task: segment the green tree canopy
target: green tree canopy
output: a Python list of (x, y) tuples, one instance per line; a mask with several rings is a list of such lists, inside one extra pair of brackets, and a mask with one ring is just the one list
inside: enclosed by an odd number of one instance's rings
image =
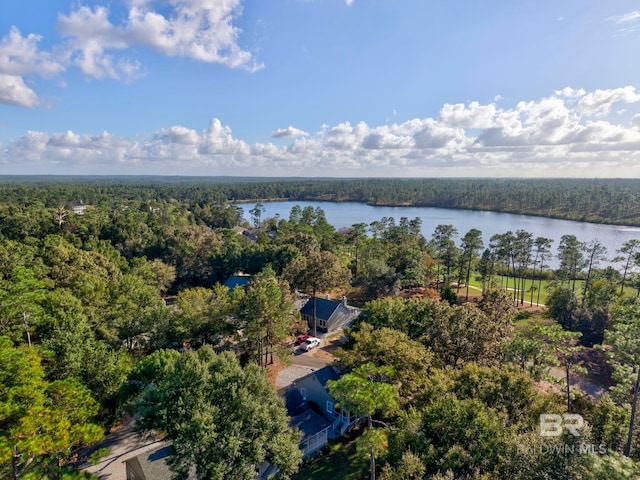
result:
[(91, 421), (99, 409), (89, 390), (75, 381), (57, 380), (49, 384), (44, 378), (44, 372), (40, 365), (41, 360), (34, 347), (15, 347), (7, 337), (0, 337), (0, 476), (16, 480), (20, 477), (30, 475), (36, 478), (46, 478), (50, 474), (60, 475), (67, 458), (74, 448), (95, 442), (103, 436), (103, 429)]
[(351, 277), (351, 273), (344, 263), (333, 253), (326, 251), (312, 251), (306, 255), (296, 258), (291, 263), (284, 271), (283, 276), (295, 287), (304, 290), (312, 295), (313, 307), (313, 331), (314, 337), (317, 333), (316, 304), (316, 293), (335, 288), (344, 287), (348, 285)]
[(638, 400), (640, 393), (640, 305), (636, 302), (629, 305), (623, 305), (616, 310), (614, 317), (615, 321), (613, 327), (605, 333), (605, 344), (609, 346), (607, 352), (610, 362), (614, 369), (613, 377), (617, 384), (614, 391), (619, 399), (626, 403), (631, 403), (631, 413), (626, 446), (624, 452), (625, 456), (630, 456), (633, 444), (635, 421)]
[[(253, 357), (257, 359), (260, 366), (265, 366), (273, 362), (273, 350), (292, 334), (299, 317), (292, 304), (287, 300), (275, 274), (271, 268), (267, 268), (257, 275), (247, 287), (247, 292), (240, 303), (238, 319), (242, 322), (243, 333), (247, 349)], [(289, 349), (280, 353), (287, 356), (291, 353)]]
[(142, 394), (140, 428), (147, 431), (152, 430), (163, 433), (172, 443), (172, 453), (168, 461), (175, 478), (185, 478), (192, 469), (199, 480), (254, 480), (257, 466), (267, 461), (279, 468), (284, 479), (297, 470), (301, 457), (296, 433), (289, 428), (285, 408), (259, 367), (250, 363), (244, 370), (231, 352), (216, 354), (208, 345), (196, 351), (188, 351), (165, 368), (165, 372), (154, 384), (154, 388), (148, 389)]
[(351, 334), (351, 347), (342, 349), (338, 354), (341, 363), (351, 368), (357, 367), (371, 362), (377, 367), (392, 367), (391, 382), (399, 385), (400, 403), (405, 404), (411, 402), (423, 386), (426, 373), (430, 370), (433, 358), (431, 353), (422, 343), (410, 339), (405, 333), (386, 327), (375, 329), (369, 324), (365, 322), (360, 324), (359, 329)]

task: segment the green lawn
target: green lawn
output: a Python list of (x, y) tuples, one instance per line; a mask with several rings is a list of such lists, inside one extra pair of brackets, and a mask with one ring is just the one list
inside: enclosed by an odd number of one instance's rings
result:
[(303, 465), (298, 473), (292, 477), (292, 480), (360, 480), (367, 477), (368, 473), (368, 462), (364, 459), (358, 456), (356, 452), (355, 437), (351, 437), (340, 441), (334, 442), (330, 442), (327, 449), (323, 455), (311, 460), (310, 463)]
[(527, 333), (531, 331), (534, 326), (538, 325), (542, 326), (547, 325), (552, 325), (556, 323), (555, 321), (547, 316), (546, 312), (520, 312), (514, 321), (515, 330), (523, 333)]
[[(537, 304), (538, 290), (539, 284), (537, 280), (534, 281), (526, 279), (524, 288), (525, 292), (525, 305), (529, 305), (531, 298), (531, 287), (534, 286), (533, 299), (533, 304)], [(540, 304), (545, 305), (549, 291), (548, 287), (551, 282), (544, 280), (541, 282), (540, 299)], [(508, 288), (511, 292), (513, 288), (513, 278), (497, 276), (495, 278), (496, 285), (500, 287), (502, 279), (502, 286)], [(470, 282), (471, 286), (481, 289), (482, 285), (482, 282), (476, 279), (472, 278)], [(579, 294), (582, 290), (584, 281), (580, 280), (576, 281), (575, 291)], [(632, 289), (627, 287), (625, 290), (625, 294), (630, 293)]]
[[(525, 305), (529, 305), (531, 298), (531, 288), (533, 284), (534, 286), (533, 303), (536, 304), (538, 291), (537, 290), (539, 285), (537, 280), (534, 281), (526, 279), (524, 288), (525, 292)], [(548, 294), (550, 293), (549, 286), (552, 282), (546, 280), (541, 281), (540, 304), (545, 305)], [(502, 285), (504, 287), (511, 289), (513, 289), (513, 278), (501, 276), (496, 276), (494, 280), (498, 286)], [(638, 295), (638, 290), (627, 285), (624, 290), (624, 297), (630, 297)], [(476, 292), (482, 288), (482, 281), (472, 277), (470, 284), (471, 287), (476, 287)], [(575, 291), (577, 295), (581, 295), (584, 282), (583, 280), (577, 280), (575, 286)], [(460, 289), (461, 293), (462, 293), (464, 289)], [(563, 286), (567, 286), (566, 282)]]

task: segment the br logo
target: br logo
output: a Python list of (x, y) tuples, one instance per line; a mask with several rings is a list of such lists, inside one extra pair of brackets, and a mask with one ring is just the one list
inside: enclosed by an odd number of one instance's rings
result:
[(557, 437), (562, 435), (565, 431), (577, 437), (581, 436), (580, 430), (584, 427), (584, 420), (582, 416), (578, 414), (570, 414), (566, 413), (561, 415), (557, 414), (541, 414), (539, 419), (540, 435), (544, 437)]

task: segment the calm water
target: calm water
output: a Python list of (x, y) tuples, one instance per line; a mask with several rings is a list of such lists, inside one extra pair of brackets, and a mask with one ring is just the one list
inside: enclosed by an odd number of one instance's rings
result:
[[(420, 207), (378, 207), (355, 202), (336, 203), (332, 202), (270, 202), (264, 203), (266, 211), (262, 219), (277, 215), (288, 220), (290, 211), (294, 205), (320, 207), (325, 211), (328, 222), (338, 229), (342, 227), (348, 227), (356, 223), (370, 223), (385, 217), (394, 217), (397, 223), (402, 216), (412, 219), (419, 216), (422, 220), (422, 233), (429, 241), (437, 225), (442, 224), (450, 224), (457, 228), (460, 238), (473, 227), (483, 232), (483, 240), (486, 247), (492, 235), (521, 229), (532, 233), (534, 238), (540, 236), (553, 239), (552, 249), (555, 254), (561, 235), (574, 234), (579, 241), (586, 242), (596, 239), (607, 247), (609, 259), (617, 255), (615, 251), (626, 241), (632, 239), (640, 239), (640, 227), (631, 227), (595, 224), (504, 213)], [(241, 204), (246, 218), (250, 218), (249, 212), (256, 204)], [(557, 266), (555, 259), (550, 264)]]

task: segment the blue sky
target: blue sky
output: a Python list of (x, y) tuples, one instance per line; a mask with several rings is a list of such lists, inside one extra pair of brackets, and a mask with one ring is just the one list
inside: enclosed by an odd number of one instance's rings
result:
[(394, 176), (640, 177), (640, 14), (637, 2), (610, 0), (519, 1), (339, 0), (3, 0), (0, 4), (0, 174), (104, 174), (381, 177)]

